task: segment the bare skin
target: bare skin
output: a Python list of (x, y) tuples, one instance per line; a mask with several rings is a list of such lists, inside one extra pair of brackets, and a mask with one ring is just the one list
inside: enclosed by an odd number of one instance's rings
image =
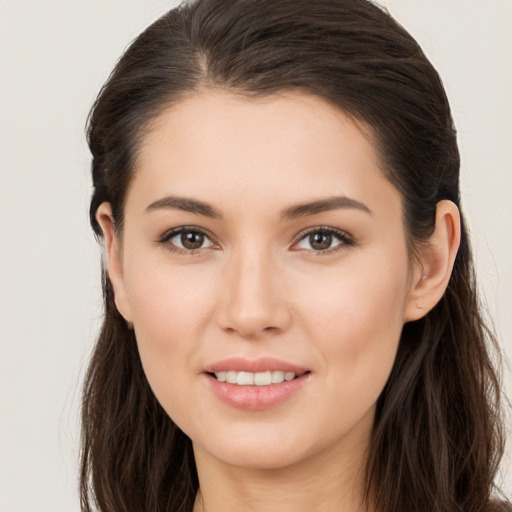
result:
[[(115, 290), (116, 305), (126, 320), (134, 325), (143, 366), (154, 393), (171, 418), (192, 439), (201, 489), (193, 512), (289, 512), (357, 512), (364, 510), (362, 473), (377, 400), (390, 373), (404, 322), (422, 317), (438, 302), (447, 285), (460, 238), (457, 206), (447, 200), (438, 204), (435, 234), (413, 259), (408, 252), (400, 194), (382, 174), (379, 158), (369, 138), (347, 116), (319, 98), (291, 93), (250, 101), (219, 91), (201, 91), (162, 113), (143, 142), (126, 202), (123, 237), (116, 236), (109, 204), (99, 206), (97, 218), (104, 231), (109, 273)], [(240, 383), (223, 384), (212, 369), (235, 357), (250, 366), (268, 358), (300, 369), (292, 381), (301, 383), (275, 401), (267, 384), (251, 395)]]

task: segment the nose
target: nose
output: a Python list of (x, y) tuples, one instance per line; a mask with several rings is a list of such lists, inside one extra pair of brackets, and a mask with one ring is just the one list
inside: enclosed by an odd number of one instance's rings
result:
[(285, 296), (287, 292), (282, 285), (283, 279), (283, 272), (267, 253), (249, 251), (231, 259), (226, 264), (225, 279), (218, 319), (221, 328), (229, 332), (235, 332), (244, 338), (253, 339), (280, 333), (287, 329), (291, 321), (291, 312)]

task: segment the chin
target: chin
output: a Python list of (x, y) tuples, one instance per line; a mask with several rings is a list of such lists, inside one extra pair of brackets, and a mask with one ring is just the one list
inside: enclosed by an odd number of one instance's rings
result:
[(319, 446), (317, 442), (297, 432), (292, 437), (289, 429), (283, 432), (262, 429), (258, 432), (248, 428), (242, 435), (238, 429), (238, 434), (230, 434), (225, 437), (210, 436), (205, 443), (193, 443), (196, 456), (207, 455), (224, 464), (240, 468), (259, 470), (277, 470), (289, 467), (299, 463), (325, 450), (326, 446)]
[(281, 450), (277, 452), (263, 449), (254, 447), (232, 447), (228, 450), (215, 450), (211, 455), (223, 463), (227, 465), (239, 468), (255, 470), (279, 470), (296, 464), (305, 458), (305, 454), (299, 453), (295, 450), (285, 452)]

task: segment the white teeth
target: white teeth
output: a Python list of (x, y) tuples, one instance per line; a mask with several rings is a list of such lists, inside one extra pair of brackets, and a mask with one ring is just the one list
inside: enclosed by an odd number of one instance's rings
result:
[(221, 371), (219, 372), (215, 372), (215, 377), (221, 382), (227, 382), (232, 384), (243, 385), (248, 386), (246, 385), (266, 386), (292, 380), (297, 376), (294, 372), (274, 371), (270, 371), (254, 373), (250, 372)]
[(216, 372), (215, 375), (216, 377), (219, 381), (224, 382), (226, 381), (226, 376), (227, 372), (226, 371)]
[(281, 371), (272, 371), (271, 374), (271, 382), (274, 383), (279, 383), (284, 381), (284, 378), (285, 372)]
[(254, 385), (254, 378), (255, 374), (250, 372), (238, 372), (237, 380), (237, 384), (240, 385)]
[(237, 382), (237, 372), (233, 371), (227, 371), (226, 374), (226, 382), (234, 384), (238, 383)]
[(266, 386), (272, 384), (271, 373), (272, 372), (268, 371), (267, 372), (255, 373), (254, 376), (254, 384), (258, 386)]

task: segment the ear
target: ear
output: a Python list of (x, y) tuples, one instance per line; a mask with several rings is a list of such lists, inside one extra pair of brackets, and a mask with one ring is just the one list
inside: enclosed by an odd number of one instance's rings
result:
[(107, 269), (110, 280), (114, 290), (114, 298), (116, 306), (118, 310), (128, 323), (132, 323), (132, 318), (126, 291), (123, 273), (122, 256), (119, 238), (115, 231), (114, 221), (110, 203), (104, 202), (98, 208), (96, 212), (96, 219), (103, 233), (104, 241), (104, 247)]
[(411, 290), (405, 312), (405, 322), (416, 320), (426, 315), (441, 299), (448, 285), (460, 242), (460, 236), (461, 226), (459, 209), (454, 203), (448, 200), (444, 200), (437, 203), (435, 229), (429, 240), (420, 246), (416, 255)]

